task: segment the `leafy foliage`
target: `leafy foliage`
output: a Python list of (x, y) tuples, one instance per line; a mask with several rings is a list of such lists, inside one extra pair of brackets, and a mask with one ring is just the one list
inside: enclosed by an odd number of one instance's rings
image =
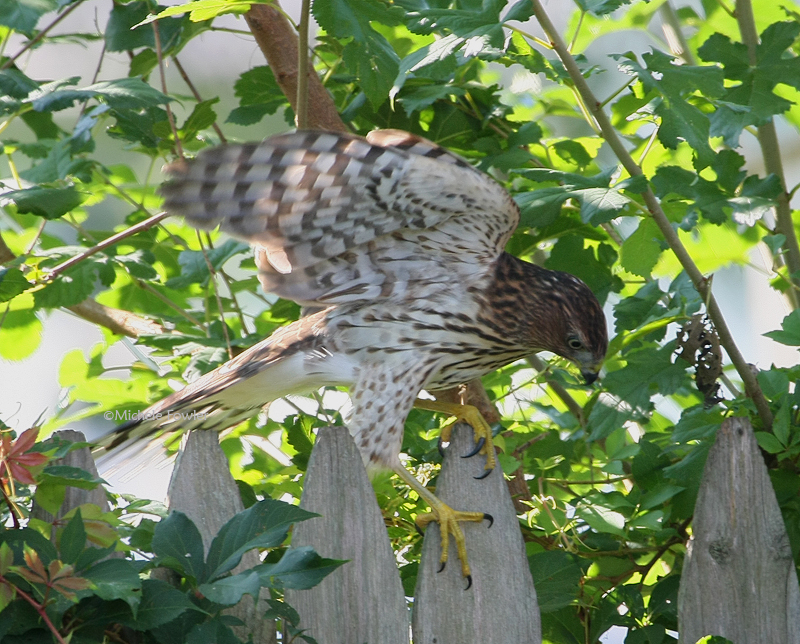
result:
[[(789, 138), (798, 136), (800, 76), (797, 16), (777, 7), (760, 5), (755, 26), (736, 22), (722, 3), (707, 1), (674, 11), (669, 3), (579, 0), (567, 34), (579, 76), (599, 92), (599, 106), (584, 101), (576, 73), (533, 35), (529, 1), (340, 0), (314, 3), (313, 13), (321, 28), (312, 59), (346, 125), (360, 134), (381, 126), (405, 129), (443, 144), (504, 183), (520, 207), (523, 221), (507, 248), (516, 255), (583, 278), (605, 304), (614, 333), (601, 382), (589, 389), (558, 359), (539, 375), (523, 361), (484, 378), (484, 386), (504, 415), (501, 462), (508, 476), (520, 477), (529, 492), (518, 505), (548, 642), (595, 642), (614, 624), (628, 629), (628, 642), (674, 642), (678, 582), (705, 457), (721, 420), (732, 414), (752, 419), (780, 502), (795, 561), (800, 560), (798, 366), (770, 366), (753, 354), (768, 414), (745, 395), (741, 372), (726, 363), (718, 402), (697, 388), (697, 365), (678, 357), (680, 328), (708, 307), (693, 278), (676, 259), (672, 231), (705, 277), (730, 264), (747, 264), (756, 249), (769, 256), (771, 285), (794, 310), (767, 337), (788, 347), (799, 347), (797, 215), (787, 205), (795, 191), (780, 174), (781, 149), (759, 136), (767, 173), (752, 145), (754, 130), (777, 122)], [(0, 75), (3, 152), (7, 163), (0, 223), (0, 356), (19, 361), (35, 351), (49, 310), (95, 301), (158, 321), (166, 331), (137, 338), (160, 364), (137, 362), (127, 378), (109, 370), (102, 359), (118, 338), (110, 332), (86, 355), (76, 349), (62, 359), (63, 406), (43, 423), (48, 430), (104, 413), (123, 418), (171, 391), (168, 379), (194, 379), (301, 313), (295, 304), (260, 295), (246, 247), (167, 219), (105, 245), (103, 241), (156, 214), (158, 175), (140, 170), (220, 142), (224, 124), (235, 125), (237, 136), (264, 137), (268, 114), (294, 118), (272, 70), (258, 64), (236, 78), (217, 79), (240, 101), (232, 110), (214, 96), (189, 97), (182, 86), (156, 90), (159, 56), (177, 58), (199, 33), (216, 29), (218, 15), (247, 11), (248, 2), (205, 0), (168, 8), (144, 1), (114, 4), (103, 36), (106, 51), (130, 53), (130, 76), (87, 82), (64, 73), (54, 79), (32, 78), (15, 58), (4, 58)], [(93, 559), (87, 515), (76, 513), (62, 529), (58, 549), (29, 526), (0, 531), (0, 637), (43, 627), (42, 616), (18, 594), (27, 592), (59, 626), (80, 615), (86, 643), (102, 631), (103, 619), (152, 634), (156, 641), (232, 641), (218, 610), (261, 588), (300, 587), (320, 579), (334, 564), (298, 547), (243, 574), (229, 575), (244, 549), (279, 547), (291, 522), (308, 518), (272, 499), (299, 495), (316, 428), (340, 418), (332, 397), (325, 396), (312, 413), (252, 419), (227, 433), (222, 445), (251, 507), (223, 529), (205, 559), (191, 521), (177, 513), (157, 523), (149, 518), (132, 529), (113, 521), (97, 538), (125, 535), (150, 561)], [(96, 485), (74, 472), (35, 469), (36, 454), (54, 454), (62, 447), (30, 447), (28, 434), (3, 442), (3, 488), (10, 502), (33, 484), (44, 507), (58, 508), (66, 485)], [(412, 592), (421, 542), (408, 528), (421, 507), (401, 484), (380, 476), (374, 483), (395, 545), (407, 563), (401, 570), (407, 592)], [(33, 58), (59, 42), (44, 25), (73, 6), (66, 2), (0, 2), (0, 38), (22, 34)], [(411, 465), (434, 479), (439, 462), (435, 434), (443, 420), (415, 410), (408, 419), (403, 446)], [(145, 576), (155, 564), (173, 569), (182, 579), (181, 590)], [(680, 50), (670, 51), (656, 24), (679, 23)], [(112, 139), (114, 165), (100, 160), (101, 131)], [(617, 46), (613, 55), (601, 56), (589, 46), (600, 38)], [(298, 624), (290, 609), (278, 601), (269, 614)], [(618, 147), (593, 114), (598, 108), (608, 115)], [(100, 208), (122, 213), (123, 222), (89, 217)], [(651, 44), (645, 51), (627, 50), (637, 38)], [(668, 221), (666, 232), (653, 213), (654, 202)], [(90, 44), (99, 34), (81, 33), (70, 36)], [(641, 172), (621, 161), (622, 148)], [(263, 450), (265, 438), (281, 450)], [(135, 503), (113, 516), (136, 512)]]

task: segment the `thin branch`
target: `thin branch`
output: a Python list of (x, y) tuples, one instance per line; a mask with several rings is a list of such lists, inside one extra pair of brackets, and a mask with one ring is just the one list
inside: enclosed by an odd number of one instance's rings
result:
[(37, 602), (36, 600), (6, 579), (0, 574), (0, 582), (7, 584), (15, 589), (16, 593), (32, 606), (40, 616), (59, 644), (67, 644), (63, 638), (48, 616), (45, 607)]
[[(550, 378), (545, 375), (545, 380), (548, 386), (557, 397), (562, 400), (568, 409), (578, 421), (581, 426), (585, 427), (585, 420), (582, 407), (569, 393), (561, 384)], [(535, 355), (531, 355), (527, 359), (530, 365), (540, 373), (546, 373), (547, 365), (542, 359)]]
[(82, 4), (82, 0), (72, 4), (52, 22), (40, 31), (34, 38), (30, 40), (14, 55), (10, 57), (0, 66), (0, 70), (4, 70), (12, 66), (14, 63), (22, 54), (36, 46), (46, 35), (49, 31), (57, 25), (73, 11)]
[[(776, 199), (776, 231), (785, 236), (786, 262), (793, 288), (786, 291), (793, 309), (798, 308), (798, 289), (800, 289), (800, 247), (795, 231), (784, 169), (774, 119), (770, 120), (757, 128), (759, 142), (766, 171), (778, 176), (781, 186), (781, 192)], [(759, 41), (750, 0), (737, 0), (735, 13), (742, 39), (748, 50), (748, 55), (752, 66), (757, 65), (757, 49)], [(775, 259), (777, 264), (782, 265), (784, 260), (783, 255), (776, 254)]]
[(309, 51), (308, 53), (309, 42), (310, 0), (302, 0), (301, 15), (299, 26), (298, 59), (298, 76), (296, 106), (296, 125), (299, 130), (303, 130), (308, 129), (308, 87), (309, 65)]
[[(652, 189), (648, 187), (643, 195), (643, 199), (654, 221), (696, 289), (706, 303), (709, 316), (714, 324), (722, 344), (744, 383), (747, 392), (752, 398), (765, 429), (771, 428), (773, 418), (767, 401), (750, 367), (739, 350), (711, 290), (709, 282), (696, 265), (669, 221)], [(550, 40), (551, 44), (571, 78), (572, 82), (595, 119), (603, 137), (631, 177), (644, 175), (642, 169), (633, 159), (589, 87), (578, 66), (541, 4), (540, 0), (531, 0), (534, 14)]]
[[(162, 49), (158, 21), (154, 21), (152, 24), (154, 34), (156, 53), (157, 57), (161, 83), (161, 90), (164, 95), (168, 95)], [(183, 159), (184, 154), (172, 110), (168, 101), (165, 108), (170, 126), (174, 137), (176, 154)]]
[(0, 233), (0, 266), (15, 259), (16, 256), (7, 245)]
[(234, 358), (227, 325), (224, 315), (224, 310), (222, 301), (216, 282), (216, 271), (209, 257), (200, 231), (196, 231), (198, 241), (208, 270), (211, 277), (208, 283), (208, 287), (213, 289), (214, 294), (222, 326), (222, 330), (229, 359)]
[(168, 212), (161, 212), (110, 237), (81, 253), (72, 257), (53, 268), (44, 278), (47, 282), (87, 258), (109, 247), (130, 236), (150, 228), (168, 216)]
[(695, 65), (696, 61), (692, 52), (683, 34), (677, 14), (670, 0), (668, 0), (659, 8), (663, 21), (662, 30), (673, 54), (679, 57), (688, 65)]
[[(183, 80), (197, 101), (201, 103), (203, 99), (194, 85), (191, 81), (186, 71), (176, 56), (172, 56), (172, 60)], [(227, 139), (224, 135), (216, 120), (212, 123), (212, 126), (219, 138), (221, 143), (227, 143)]]

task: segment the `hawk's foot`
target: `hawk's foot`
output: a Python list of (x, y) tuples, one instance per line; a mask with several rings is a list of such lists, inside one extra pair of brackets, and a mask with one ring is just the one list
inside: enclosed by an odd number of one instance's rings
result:
[(465, 422), (472, 426), (476, 445), (474, 450), (463, 457), (465, 458), (481, 454), (487, 456), (483, 475), (474, 478), (482, 479), (489, 475), (496, 465), (496, 457), (492, 437), (492, 431), (491, 427), (476, 407), (454, 403), (417, 399), (414, 404), (416, 408), (453, 415), (456, 419), (444, 427), (441, 432), (440, 442), (450, 442), (453, 426), (459, 422)]
[(434, 521), (439, 523), (441, 538), (441, 552), (439, 573), (443, 570), (448, 560), (450, 536), (454, 539), (458, 558), (461, 564), (462, 575), (467, 579), (467, 590), (472, 584), (471, 572), (467, 557), (465, 538), (459, 523), (467, 521), (472, 522), (481, 522), (487, 519), (490, 528), (494, 520), (490, 514), (479, 512), (472, 512), (456, 511), (436, 497), (405, 468), (398, 466), (394, 471), (431, 506), (431, 512), (418, 515), (415, 521), (417, 527), (420, 532), (430, 523)]

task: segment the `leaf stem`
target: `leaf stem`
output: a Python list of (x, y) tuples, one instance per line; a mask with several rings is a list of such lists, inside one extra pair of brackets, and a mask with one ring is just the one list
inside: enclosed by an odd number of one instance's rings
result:
[(40, 616), (52, 633), (54, 637), (59, 644), (67, 644), (46, 613), (45, 606), (23, 591), (2, 575), (0, 575), (0, 582), (5, 583), (14, 588), (15, 592), (32, 606)]
[[(176, 56), (172, 56), (172, 60), (182, 79), (198, 102), (202, 102), (202, 98), (195, 86), (190, 79), (184, 68)], [(227, 143), (227, 139), (224, 135), (216, 120), (212, 123), (212, 126), (219, 138), (221, 143)]]
[[(752, 398), (765, 430), (771, 427), (773, 418), (767, 401), (756, 379), (755, 375), (739, 350), (711, 290), (709, 282), (696, 265), (663, 210), (652, 189), (648, 188), (643, 194), (643, 199), (651, 216), (698, 292), (706, 303), (709, 315), (714, 324), (722, 344), (744, 383), (747, 394)], [(596, 120), (602, 135), (625, 169), (632, 176), (639, 176), (644, 174), (641, 168), (633, 159), (591, 90), (576, 63), (539, 0), (531, 0), (534, 14), (550, 40), (551, 44), (571, 78), (575, 87)]]
[[(152, 23), (161, 84), (161, 91), (166, 96), (168, 95), (161, 39), (157, 20)], [(170, 127), (173, 134), (175, 145), (175, 150), (178, 157), (184, 158), (184, 154), (182, 146), (172, 110), (169, 101), (164, 105)]]

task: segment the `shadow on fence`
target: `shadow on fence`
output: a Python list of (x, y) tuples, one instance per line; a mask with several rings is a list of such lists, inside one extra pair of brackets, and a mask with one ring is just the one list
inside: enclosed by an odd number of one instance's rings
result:
[[(467, 592), (455, 559), (439, 574), (439, 528), (432, 523), (426, 534), (411, 620), (385, 525), (356, 448), (345, 428), (332, 427), (321, 430), (307, 471), (301, 506), (323, 516), (296, 525), (292, 545), (311, 545), (324, 557), (350, 560), (312, 590), (287, 592), (287, 599), (301, 614), (301, 626), (321, 644), (407, 644), (411, 621), (414, 644), (541, 644), (540, 617), (516, 514), (499, 468), (482, 482), (472, 478), (481, 472), (479, 460), (457, 458), (471, 447), (471, 428), (457, 426), (438, 481), (437, 494), (454, 508), (489, 511), (496, 521), (490, 530), (485, 523), (464, 526), (474, 583)], [(800, 591), (781, 514), (750, 423), (735, 417), (722, 424), (708, 458), (696, 506), (693, 529), (681, 580), (678, 611), (681, 644), (692, 644), (706, 635), (720, 635), (738, 644), (800, 644)], [(243, 507), (215, 434), (208, 432), (191, 432), (177, 463), (169, 491), (169, 507), (186, 513), (200, 529), (207, 548), (208, 538)], [(263, 619), (263, 606), (247, 597), (234, 613), (247, 624), (239, 634), (251, 634), (255, 644), (275, 643), (275, 623)], [(64, 464), (95, 470), (87, 450), (78, 450), (65, 457)], [(105, 503), (105, 499), (88, 499), (84, 490), (72, 489), (61, 514), (84, 502)], [(63, 439), (84, 440), (78, 432), (61, 432)], [(256, 556), (240, 565), (244, 568), (257, 564)]]

